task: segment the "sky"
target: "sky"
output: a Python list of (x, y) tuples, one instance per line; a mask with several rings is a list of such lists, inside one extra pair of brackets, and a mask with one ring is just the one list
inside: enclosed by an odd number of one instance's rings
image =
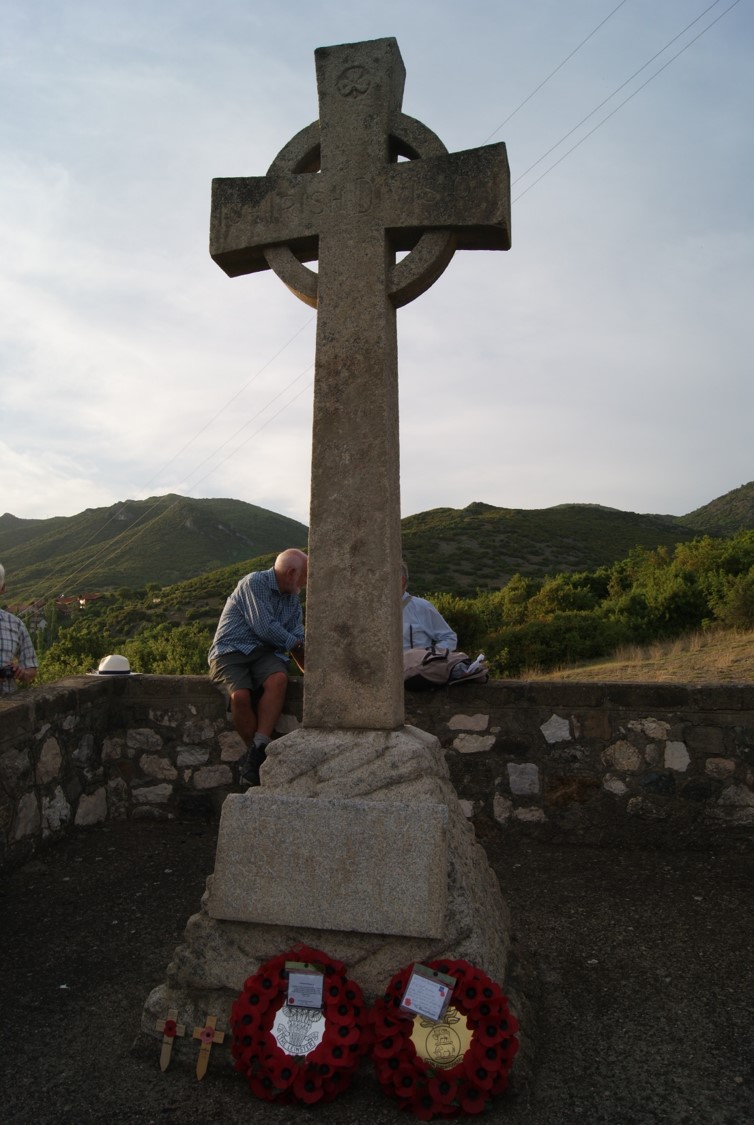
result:
[(512, 248), (508, 253), (459, 251), (432, 289), (398, 312), (402, 515), (480, 501), (506, 508), (535, 509), (580, 501), (636, 512), (685, 514), (754, 478), (751, 431), (754, 414), (754, 17), (751, 0), (518, 0), (318, 0), (0, 0), (0, 511), (31, 520), (168, 493), (240, 499), (308, 523), (315, 317), (270, 271), (229, 279), (208, 256), (212, 177), (261, 176), (291, 137), (318, 117), (314, 48), (390, 36), (397, 39), (407, 72), (402, 111), (427, 125), (452, 152), (503, 140), (512, 169)]

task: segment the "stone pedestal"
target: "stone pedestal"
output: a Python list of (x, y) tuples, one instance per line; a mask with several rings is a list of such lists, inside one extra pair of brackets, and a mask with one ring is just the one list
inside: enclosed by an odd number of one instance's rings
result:
[[(300, 729), (270, 744), (260, 788), (227, 798), (222, 811), (215, 871), (209, 878), (200, 911), (189, 919), (183, 940), (168, 967), (166, 982), (151, 993), (143, 1010), (142, 1031), (159, 1039), (154, 1023), (173, 1007), (188, 1028), (202, 1024), (208, 1013), (219, 1016), (219, 1026), (227, 1031), (230, 1010), (245, 981), (265, 961), (301, 941), (341, 960), (371, 1002), (400, 967), (441, 957), (464, 958), (504, 985), (509, 949), (509, 916), (495, 876), (462, 811), (437, 738), (414, 727), (392, 731)], [(175, 1051), (182, 1054), (183, 1042), (176, 1040)]]

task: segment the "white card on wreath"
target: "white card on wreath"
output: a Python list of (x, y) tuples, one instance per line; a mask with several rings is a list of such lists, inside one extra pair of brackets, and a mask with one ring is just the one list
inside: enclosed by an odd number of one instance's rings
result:
[(440, 1022), (446, 1013), (455, 983), (455, 978), (422, 965), (415, 965), (403, 996), (400, 1008), (409, 1014), (418, 1015), (435, 1022)]
[(287, 962), (288, 978), (287, 1004), (292, 1007), (301, 1008), (322, 1009), (323, 1005), (324, 974), (311, 965), (305, 963)]

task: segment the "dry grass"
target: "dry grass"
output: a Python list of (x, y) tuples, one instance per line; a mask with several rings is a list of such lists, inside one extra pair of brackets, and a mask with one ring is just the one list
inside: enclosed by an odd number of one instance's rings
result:
[(602, 681), (675, 682), (680, 683), (743, 682), (754, 680), (754, 632), (738, 632), (726, 630), (690, 634), (671, 642), (653, 644), (645, 647), (633, 646), (618, 650), (612, 657), (577, 666), (571, 666), (544, 673), (540, 671), (527, 672), (522, 678), (585, 681)]

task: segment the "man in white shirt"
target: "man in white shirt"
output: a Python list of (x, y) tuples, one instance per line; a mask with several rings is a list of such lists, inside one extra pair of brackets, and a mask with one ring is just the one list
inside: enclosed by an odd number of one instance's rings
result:
[(431, 602), (407, 593), (408, 569), (403, 561), (401, 565), (402, 583), (403, 649), (439, 647), (453, 651), (457, 649), (457, 636)]

